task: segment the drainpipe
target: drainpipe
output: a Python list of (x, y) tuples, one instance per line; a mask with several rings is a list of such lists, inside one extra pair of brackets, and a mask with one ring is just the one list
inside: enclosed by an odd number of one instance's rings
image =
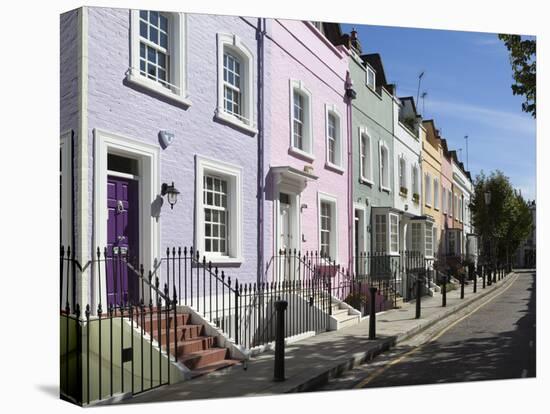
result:
[(349, 237), (354, 231), (354, 220), (353, 197), (353, 186), (352, 147), (352, 100), (356, 98), (356, 93), (353, 88), (353, 83), (349, 71), (346, 72), (345, 91), (346, 112), (347, 118), (347, 149), (348, 165), (347, 169), (348, 173), (347, 191), (348, 213), (348, 264), (347, 262), (348, 269), (353, 269), (353, 237)]
[(258, 18), (256, 31), (258, 64), (257, 71), (257, 111), (258, 117), (257, 121), (258, 133), (258, 149), (257, 153), (258, 159), (257, 184), (257, 220), (258, 224), (257, 245), (257, 282), (262, 284), (264, 276), (264, 225), (265, 180), (264, 167), (264, 84), (264, 42), (266, 30), (266, 18)]

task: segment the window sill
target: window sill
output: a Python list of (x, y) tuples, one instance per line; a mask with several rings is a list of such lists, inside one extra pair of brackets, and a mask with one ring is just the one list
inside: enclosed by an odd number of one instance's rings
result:
[(191, 107), (192, 103), (189, 99), (175, 93), (162, 86), (156, 82), (150, 80), (140, 75), (136, 75), (129, 72), (126, 77), (128, 82), (148, 90), (169, 100), (182, 105), (186, 107)]
[(253, 135), (256, 135), (258, 132), (258, 130), (233, 116), (219, 109), (217, 109), (215, 114), (215, 118), (222, 121), (232, 125), (233, 126)]
[(299, 148), (292, 146), (289, 149), (289, 153), (293, 155), (297, 156), (311, 162), (315, 160), (315, 157), (311, 154), (299, 149)]
[(337, 165), (327, 161), (325, 164), (325, 168), (336, 172), (342, 174), (346, 171), (341, 167)]
[(360, 177), (360, 183), (370, 185), (368, 186), (373, 186), (374, 184), (374, 182), (373, 181), (368, 179), (364, 177)]
[(431, 204), (426, 203), (425, 206), (425, 207), (432, 208)]
[(205, 256), (207, 263), (210, 262), (215, 266), (220, 265), (233, 264), (231, 265), (242, 264), (245, 260), (241, 257), (218, 256), (214, 255), (210, 255), (206, 254)]
[(391, 193), (391, 191), (389, 187), (387, 187), (381, 186), (381, 190), (387, 192), (387, 193)]

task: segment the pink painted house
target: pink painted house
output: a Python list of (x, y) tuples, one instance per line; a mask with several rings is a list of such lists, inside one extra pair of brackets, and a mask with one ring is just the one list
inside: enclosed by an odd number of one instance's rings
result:
[(442, 201), (441, 203), (442, 207), (441, 211), (442, 217), (441, 224), (442, 222), (442, 233), (440, 236), (440, 245), (438, 249), (440, 255), (449, 255), (448, 235), (453, 227), (453, 176), (452, 162), (448, 148), (447, 143), (445, 139), (441, 139), (442, 144), (441, 185), (442, 186), (441, 193)]
[(348, 71), (348, 55), (344, 46), (334, 46), (328, 38), (340, 38), (339, 26), (335, 24), (274, 19), (268, 22), (265, 48), (266, 52), (266, 69), (271, 82), (265, 101), (266, 124), (265, 131), (269, 147), (265, 149), (265, 163), (266, 181), (264, 226), (272, 231), (271, 239), (266, 241), (266, 274), (268, 279), (276, 267), (270, 258), (282, 250), (315, 251), (329, 257), (331, 261), (348, 268), (350, 259), (352, 226), (350, 221), (349, 142), (349, 109), (346, 96), (346, 82)]

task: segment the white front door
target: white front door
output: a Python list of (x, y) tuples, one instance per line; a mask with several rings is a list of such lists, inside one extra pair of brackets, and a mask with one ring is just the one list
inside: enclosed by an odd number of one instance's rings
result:
[(292, 214), (290, 200), (290, 196), (285, 193), (280, 193), (279, 202), (279, 249), (288, 251), (288, 250), (293, 248), (293, 244), (292, 218)]

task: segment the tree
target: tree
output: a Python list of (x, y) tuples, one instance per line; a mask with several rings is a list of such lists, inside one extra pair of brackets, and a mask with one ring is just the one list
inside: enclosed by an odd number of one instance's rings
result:
[[(522, 241), (526, 239), (532, 230), (532, 216), (527, 203), (519, 193), (514, 190), (508, 178), (501, 172), (497, 170), (488, 177), (482, 172), (476, 177), (471, 205), (472, 218), (476, 231), (480, 237), (484, 255), (502, 261), (509, 261), (511, 254), (516, 251)], [(488, 190), (491, 194), (491, 200), (489, 206), (485, 202), (485, 194)]]
[(522, 39), (520, 35), (499, 34), (498, 36), (504, 43), (510, 54), (510, 62), (512, 66), (513, 76), (515, 83), (511, 85), (512, 91), (514, 95), (524, 95), (525, 101), (522, 105), (522, 110), (536, 118), (536, 39)]

